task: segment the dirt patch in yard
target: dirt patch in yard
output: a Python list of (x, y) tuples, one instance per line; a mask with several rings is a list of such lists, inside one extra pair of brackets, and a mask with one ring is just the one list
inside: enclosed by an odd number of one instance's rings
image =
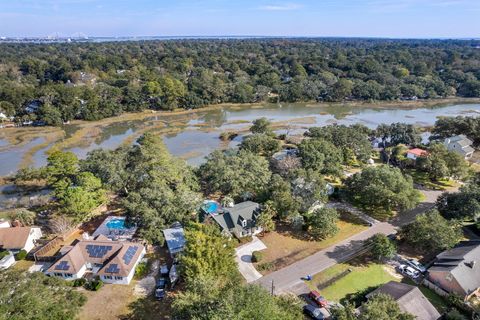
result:
[(104, 285), (100, 290), (96, 292), (80, 289), (87, 296), (87, 301), (82, 310), (79, 316), (79, 319), (84, 320), (110, 320), (119, 319), (120, 315), (130, 314), (129, 305), (134, 302), (137, 298), (134, 294), (134, 289), (136, 282), (132, 281), (131, 285)]
[(334, 237), (321, 241), (311, 241), (308, 237), (305, 231), (295, 231), (289, 225), (279, 224), (275, 232), (270, 232), (260, 239), (267, 245), (267, 249), (263, 250), (264, 257), (261, 262), (255, 265), (267, 264), (271, 264), (271, 268), (267, 270), (262, 270), (262, 268), (256, 268), (264, 275), (280, 269), (319, 251), (337, 243), (367, 229), (363, 222), (357, 218), (345, 212), (343, 212), (338, 223), (339, 231)]

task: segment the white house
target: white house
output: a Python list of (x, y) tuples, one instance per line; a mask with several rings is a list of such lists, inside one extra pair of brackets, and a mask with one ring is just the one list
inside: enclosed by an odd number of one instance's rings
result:
[(0, 249), (8, 250), (14, 253), (17, 253), (22, 250), (29, 252), (35, 247), (35, 242), (42, 237), (42, 233), (40, 228), (36, 227), (10, 227), (10, 225), (3, 222), (0, 226)]
[(102, 235), (101, 235), (92, 240), (84, 240), (79, 242), (69, 250), (45, 272), (47, 275), (60, 277), (66, 280), (73, 280), (81, 278), (87, 273), (91, 273), (100, 278), (104, 283), (121, 284), (129, 284), (134, 275), (136, 267), (146, 253), (145, 247), (141, 244), (122, 241), (113, 241)]
[(457, 135), (457, 136), (446, 138), (444, 142), (445, 147), (450, 151), (454, 151), (462, 156), (466, 159), (467, 159), (471, 158), (475, 150), (474, 149), (471, 145), (472, 145), (472, 141), (468, 139), (465, 135)]

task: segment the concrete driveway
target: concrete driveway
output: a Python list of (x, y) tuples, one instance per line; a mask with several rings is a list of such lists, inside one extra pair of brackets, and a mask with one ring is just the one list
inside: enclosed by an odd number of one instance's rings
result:
[(267, 248), (265, 244), (260, 240), (254, 236), (252, 242), (246, 244), (236, 248), (236, 259), (240, 273), (241, 273), (248, 283), (255, 281), (262, 277), (262, 276), (255, 268), (252, 263), (252, 251), (259, 251)]

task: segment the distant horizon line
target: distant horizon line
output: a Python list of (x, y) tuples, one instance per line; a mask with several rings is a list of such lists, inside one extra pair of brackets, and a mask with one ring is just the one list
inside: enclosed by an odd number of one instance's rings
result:
[(0, 41), (5, 40), (23, 40), (34, 39), (43, 40), (64, 40), (73, 39), (77, 40), (104, 39), (127, 39), (131, 40), (154, 39), (225, 39), (233, 38), (252, 39), (334, 39), (374, 39), (397, 40), (476, 40), (480, 40), (480, 37), (397, 37), (375, 36), (329, 36), (297, 35), (163, 35), (142, 35), (120, 36), (90, 36), (86, 35), (80, 36), (76, 35), (72, 36), (55, 35), (39, 36), (4, 36), (0, 35)]

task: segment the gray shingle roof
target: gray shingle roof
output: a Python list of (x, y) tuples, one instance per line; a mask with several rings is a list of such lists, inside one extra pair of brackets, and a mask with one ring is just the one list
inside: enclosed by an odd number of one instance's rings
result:
[(401, 310), (415, 316), (419, 320), (436, 320), (440, 318), (440, 314), (422, 293), (418, 287), (393, 281), (391, 281), (378, 288), (371, 293), (367, 295), (367, 298), (380, 293), (386, 294), (392, 296), (393, 298), (398, 304)]
[(473, 241), (462, 241), (454, 248), (443, 252), (437, 256), (437, 259), (434, 264), (428, 271), (449, 271), (454, 277), (459, 284), (466, 293), (469, 294), (480, 287), (480, 241)]
[(247, 225), (245, 229), (251, 228), (255, 226), (254, 217), (254, 213), (259, 209), (259, 204), (251, 201), (247, 201), (237, 204), (231, 208), (225, 208), (225, 214), (214, 215), (212, 216), (215, 220), (224, 230), (229, 231), (234, 231), (232, 230), (240, 231), (244, 229), (241, 224), (241, 217), (247, 221)]

